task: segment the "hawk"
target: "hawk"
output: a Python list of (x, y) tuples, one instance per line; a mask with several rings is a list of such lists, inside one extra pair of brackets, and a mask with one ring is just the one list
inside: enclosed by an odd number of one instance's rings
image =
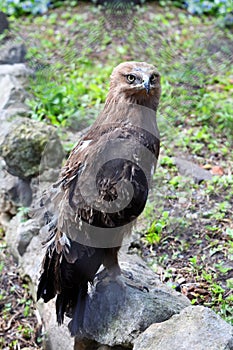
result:
[(142, 62), (129, 61), (119, 64), (113, 71), (110, 78), (110, 87), (103, 110), (92, 126), (73, 149), (61, 171), (58, 181), (46, 192), (41, 200), (41, 209), (46, 222), (42, 231), (48, 235), (46, 242), (47, 250), (43, 261), (37, 296), (47, 302), (56, 296), (56, 310), (58, 325), (63, 322), (65, 312), (72, 318), (69, 327), (72, 336), (76, 335), (83, 323), (88, 284), (93, 282), (95, 276), (101, 265), (105, 267), (106, 275), (111, 279), (117, 279), (121, 272), (118, 262), (118, 252), (125, 236), (129, 234), (136, 219), (142, 212), (147, 200), (149, 187), (159, 153), (159, 136), (156, 120), (156, 113), (161, 93), (160, 74), (153, 65)]

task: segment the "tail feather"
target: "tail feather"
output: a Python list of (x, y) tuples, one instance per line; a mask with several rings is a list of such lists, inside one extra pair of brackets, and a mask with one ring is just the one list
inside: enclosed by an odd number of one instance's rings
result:
[(57, 289), (55, 276), (58, 276), (57, 272), (56, 274), (56, 269), (59, 258), (59, 255), (58, 255), (55, 250), (50, 257), (50, 255), (48, 251), (47, 250), (43, 263), (43, 271), (41, 275), (37, 291), (37, 300), (38, 300), (43, 297), (44, 302), (48, 302), (50, 300), (54, 298), (57, 292)]
[(93, 248), (90, 253), (90, 248), (73, 241), (69, 253), (65, 252), (57, 252), (54, 244), (52, 242), (47, 251), (43, 263), (43, 270), (40, 279), (37, 294), (37, 298), (43, 298), (46, 303), (57, 295), (56, 302), (56, 309), (57, 321), (60, 326), (64, 322), (64, 314), (71, 318), (69, 325), (69, 329), (72, 336), (78, 334), (83, 327), (88, 287), (88, 283), (92, 282), (97, 271), (103, 260), (105, 252), (104, 249), (99, 249)]
[(78, 292), (77, 300), (76, 303), (73, 308), (72, 320), (70, 322), (68, 326), (72, 337), (77, 335), (79, 330), (83, 327), (84, 316), (86, 303), (87, 291), (87, 284), (86, 284), (82, 286), (81, 286)]
[(64, 314), (66, 310), (68, 303), (69, 302), (65, 294), (63, 293), (59, 294), (58, 293), (56, 300), (56, 309), (57, 321), (60, 326), (64, 321)]

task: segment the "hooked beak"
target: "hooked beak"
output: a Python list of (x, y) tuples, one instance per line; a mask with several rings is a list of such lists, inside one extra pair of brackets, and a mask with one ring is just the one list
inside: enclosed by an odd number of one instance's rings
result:
[(147, 94), (149, 94), (150, 90), (150, 81), (148, 80), (144, 82), (144, 87), (146, 90)]

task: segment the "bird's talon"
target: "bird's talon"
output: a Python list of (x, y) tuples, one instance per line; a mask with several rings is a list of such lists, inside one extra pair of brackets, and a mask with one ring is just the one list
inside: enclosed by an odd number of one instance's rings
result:
[(129, 287), (137, 289), (143, 292), (149, 292), (149, 290), (147, 286), (137, 285), (136, 283), (126, 282), (126, 283)]
[(108, 277), (109, 275), (106, 269), (103, 269), (103, 270), (98, 273), (97, 273), (95, 277), (96, 277), (98, 281), (100, 281)]
[(124, 269), (123, 274), (127, 279), (134, 280), (133, 273), (129, 271), (125, 271)]

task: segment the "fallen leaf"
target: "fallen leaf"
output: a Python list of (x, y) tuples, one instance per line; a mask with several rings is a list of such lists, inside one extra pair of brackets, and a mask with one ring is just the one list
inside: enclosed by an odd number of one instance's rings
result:
[(211, 170), (210, 171), (213, 175), (217, 175), (221, 176), (224, 175), (224, 171), (222, 167), (218, 166), (213, 166)]

